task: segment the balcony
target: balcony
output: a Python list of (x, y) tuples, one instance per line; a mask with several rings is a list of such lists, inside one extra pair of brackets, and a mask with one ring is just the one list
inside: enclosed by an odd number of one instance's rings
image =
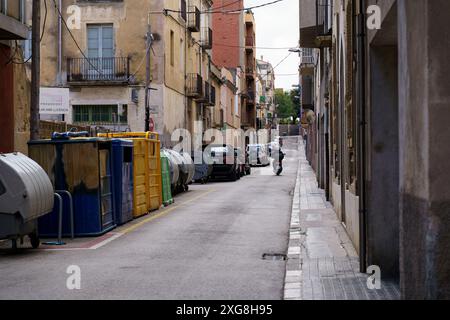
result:
[(203, 80), (201, 76), (199, 74), (195, 73), (190, 73), (187, 75), (186, 84), (186, 94), (188, 97), (197, 98), (201, 98), (203, 95)]
[(200, 25), (201, 21), (200, 10), (195, 6), (189, 6), (188, 13), (187, 17), (188, 15), (187, 27), (189, 31), (194, 32), (199, 32), (200, 30)]
[(313, 50), (312, 48), (302, 48), (301, 60), (300, 69), (300, 73), (302, 76), (307, 75), (313, 75), (314, 73), (315, 63), (315, 59), (314, 55)]
[(208, 27), (203, 27), (205, 28), (202, 28), (201, 40), (200, 42), (203, 49), (208, 50), (212, 49), (213, 47), (213, 33), (212, 29)]
[(0, 12), (0, 40), (22, 40), (27, 39), (28, 35), (28, 27), (23, 23), (17, 19), (4, 14)]
[(333, 7), (332, 0), (302, 0), (300, 3), (300, 46), (306, 48), (316, 48), (329, 47), (331, 44), (331, 33), (333, 13)]
[(247, 36), (245, 40), (245, 43), (246, 51), (251, 52), (254, 50), (255, 44), (254, 37), (248, 36)]
[(90, 83), (110, 85), (111, 84), (123, 84), (129, 82), (130, 74), (130, 57), (113, 57), (111, 58), (91, 58), (87, 59), (83, 58), (71, 58), (67, 59), (67, 82), (73, 85), (78, 84), (85, 84)]
[(246, 71), (245, 73), (247, 78), (255, 78), (255, 74), (256, 72), (254, 66), (250, 64), (246, 67)]
[(316, 0), (316, 46), (320, 48), (325, 47), (331, 47), (332, 41), (333, 6), (332, 1), (328, 0)]

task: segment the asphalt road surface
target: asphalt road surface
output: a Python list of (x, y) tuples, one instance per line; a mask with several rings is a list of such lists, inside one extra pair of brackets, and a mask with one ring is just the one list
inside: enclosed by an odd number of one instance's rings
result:
[[(153, 218), (145, 217), (116, 231), (120, 236), (96, 249), (31, 250), (22, 248), (16, 254), (7, 249), (0, 249), (0, 299), (210, 299), (214, 300), (245, 299), (282, 299), (286, 261), (262, 260), (263, 253), (287, 254), (292, 198), (298, 166), (297, 138), (291, 138), (285, 142), (285, 171), (281, 177), (275, 176), (271, 167), (253, 169), (253, 174), (236, 182), (213, 182), (206, 185), (192, 185), (189, 192), (177, 197), (175, 205), (159, 212)], [(72, 265), (80, 266), (81, 274), (81, 290), (69, 290), (66, 285), (68, 277), (67, 268)]]

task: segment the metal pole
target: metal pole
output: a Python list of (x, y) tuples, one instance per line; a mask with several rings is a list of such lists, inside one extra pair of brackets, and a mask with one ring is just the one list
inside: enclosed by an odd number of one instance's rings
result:
[(150, 51), (152, 43), (152, 37), (150, 21), (149, 20), (148, 26), (148, 30), (146, 38), (147, 38), (146, 53), (146, 71), (145, 94), (145, 131), (148, 132), (150, 131), (150, 108), (149, 104), (150, 100), (150, 88), (149, 88), (151, 80), (151, 63), (150, 59), (151, 59)]
[(74, 217), (73, 202), (73, 198), (70, 192), (66, 190), (57, 190), (56, 192), (59, 194), (66, 194), (68, 197), (70, 201), (69, 205), (70, 211), (70, 215), (71, 233), (71, 238), (73, 239), (75, 238), (74, 231)]
[[(58, 17), (58, 72), (57, 81), (58, 85), (62, 86), (62, 18), (59, 14)], [(62, 12), (62, 0), (59, 0), (58, 7), (59, 7), (59, 11)]]
[(40, 45), (41, 13), (41, 5), (40, 0), (33, 0), (32, 9), (32, 50), (31, 83), (31, 94), (30, 117), (30, 139), (35, 140), (39, 139), (39, 106), (40, 92), (39, 94), (40, 86)]
[(61, 196), (59, 194), (55, 193), (55, 197), (57, 197), (59, 201), (59, 211), (58, 230), (58, 245), (61, 245), (62, 243), (62, 229), (63, 211), (63, 200)]

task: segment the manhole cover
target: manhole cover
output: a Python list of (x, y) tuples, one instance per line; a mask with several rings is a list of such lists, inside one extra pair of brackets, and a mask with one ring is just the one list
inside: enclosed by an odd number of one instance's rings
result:
[(287, 255), (283, 254), (279, 254), (265, 253), (267, 254), (263, 254), (262, 258), (264, 259), (262, 260), (273, 261), (286, 261), (287, 259)]

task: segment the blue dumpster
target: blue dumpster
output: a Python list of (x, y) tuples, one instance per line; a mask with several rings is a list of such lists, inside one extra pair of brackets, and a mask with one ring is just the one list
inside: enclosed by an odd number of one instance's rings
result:
[(122, 225), (132, 220), (133, 220), (133, 145), (133, 141), (120, 139), (114, 139), (112, 142), (114, 190), (115, 198), (114, 214), (117, 225)]
[[(71, 193), (73, 198), (74, 220), (74, 232), (76, 237), (100, 236), (116, 227), (113, 208), (114, 204), (112, 168), (112, 140), (93, 138), (75, 138), (73, 139), (41, 140), (29, 142), (29, 149), (30, 157), (43, 167), (52, 182), (54, 190), (65, 190)], [(58, 213), (56, 208), (52, 213), (39, 219), (38, 223), (40, 236), (44, 238), (52, 238), (57, 236), (58, 228)], [(69, 202), (64, 200), (63, 221), (63, 237), (71, 236)]]

